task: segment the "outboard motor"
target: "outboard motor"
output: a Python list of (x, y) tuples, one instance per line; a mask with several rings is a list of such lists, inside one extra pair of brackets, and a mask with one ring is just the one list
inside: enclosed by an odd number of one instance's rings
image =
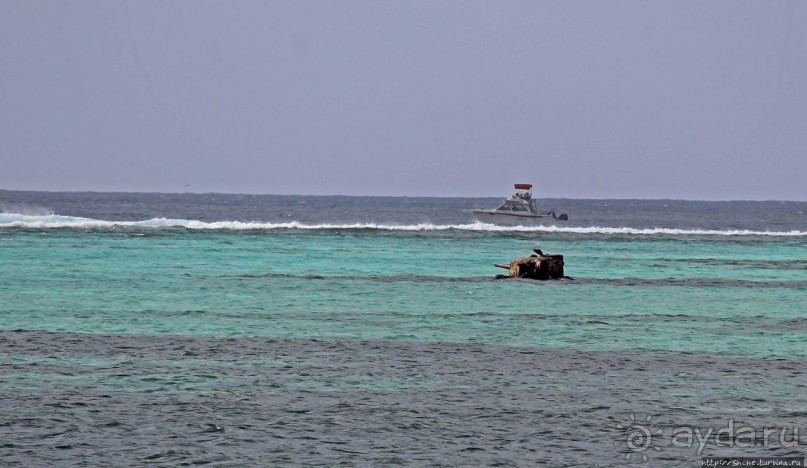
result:
[(549, 214), (550, 213), (554, 219), (558, 220), (562, 220), (564, 221), (568, 220), (568, 216), (566, 213), (562, 213), (559, 215), (556, 214), (554, 210), (550, 210)]

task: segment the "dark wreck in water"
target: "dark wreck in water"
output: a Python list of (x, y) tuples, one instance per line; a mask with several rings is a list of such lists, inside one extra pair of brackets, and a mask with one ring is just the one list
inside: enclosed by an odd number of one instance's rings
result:
[(496, 267), (508, 269), (508, 275), (497, 275), (497, 278), (523, 278), (541, 280), (569, 278), (564, 276), (564, 261), (562, 255), (545, 255), (540, 249), (534, 248), (534, 254), (528, 257), (521, 257), (511, 260), (509, 264), (495, 263)]

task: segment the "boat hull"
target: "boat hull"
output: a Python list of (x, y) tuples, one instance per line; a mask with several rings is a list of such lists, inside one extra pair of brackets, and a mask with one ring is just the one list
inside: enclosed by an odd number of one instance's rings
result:
[(467, 210), (475, 216), (477, 220), (481, 222), (499, 225), (516, 226), (520, 225), (524, 226), (528, 226), (544, 224), (545, 222), (554, 220), (554, 212), (542, 212), (534, 214), (530, 213), (518, 214), (520, 213), (502, 213), (495, 210)]

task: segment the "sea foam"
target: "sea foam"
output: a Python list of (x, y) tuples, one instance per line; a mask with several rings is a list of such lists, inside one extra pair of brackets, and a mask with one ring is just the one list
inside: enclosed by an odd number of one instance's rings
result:
[(502, 226), (479, 222), (441, 225), (428, 223), (410, 224), (344, 223), (305, 224), (297, 221), (281, 222), (218, 221), (212, 222), (182, 219), (156, 218), (139, 221), (116, 221), (67, 216), (53, 214), (45, 215), (29, 215), (14, 213), (0, 213), (0, 228), (14, 227), (36, 229), (70, 228), (79, 229), (98, 229), (122, 227), (153, 228), (183, 228), (197, 230), (285, 230), (291, 229), (306, 230), (372, 230), (395, 231), (445, 231), (449, 230), (491, 232), (538, 232), (618, 235), (698, 235), (721, 236), (807, 236), (807, 231), (797, 231), (711, 230), (704, 229), (606, 227), (595, 226), (587, 227), (570, 227), (553, 225), (541, 226)]

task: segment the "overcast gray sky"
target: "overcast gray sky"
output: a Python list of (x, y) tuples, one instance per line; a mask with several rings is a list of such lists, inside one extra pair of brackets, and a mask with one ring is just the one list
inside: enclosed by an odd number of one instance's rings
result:
[(312, 1), (0, 1), (0, 189), (444, 196), (506, 196), (514, 182), (534, 182), (540, 197), (607, 198), (760, 199), (807, 200), (807, 1)]

